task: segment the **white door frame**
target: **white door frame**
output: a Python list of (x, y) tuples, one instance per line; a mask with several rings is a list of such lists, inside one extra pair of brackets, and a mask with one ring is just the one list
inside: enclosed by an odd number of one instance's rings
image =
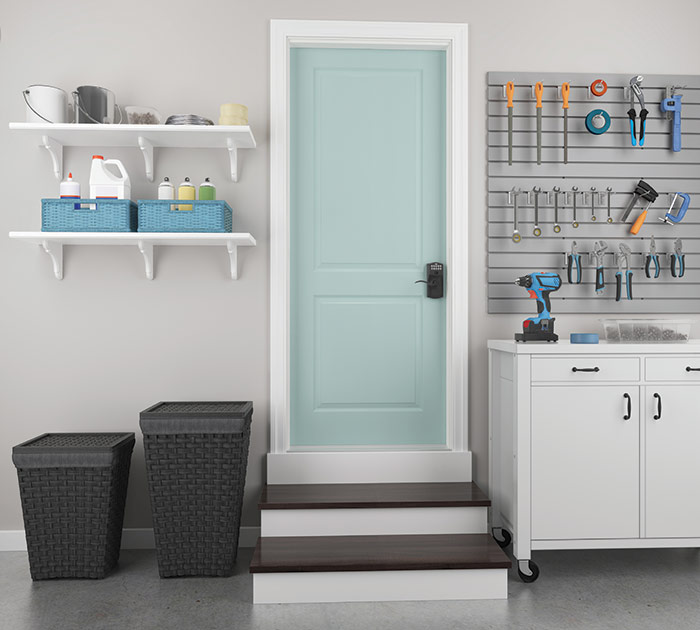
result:
[(467, 24), (271, 20), (270, 131), (270, 203), (270, 394), (271, 400), (270, 455), (290, 454), (289, 422), (290, 414), (289, 370), (290, 299), (289, 136), (289, 50), (298, 46), (398, 48), (445, 50), (447, 55), (446, 198), (447, 254), (446, 258), (447, 310), (446, 388), (447, 392), (447, 446), (441, 450), (468, 454), (468, 312), (467, 239)]

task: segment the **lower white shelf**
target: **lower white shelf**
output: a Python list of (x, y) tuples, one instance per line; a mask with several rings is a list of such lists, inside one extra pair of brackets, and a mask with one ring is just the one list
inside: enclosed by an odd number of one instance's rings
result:
[(229, 256), (231, 278), (236, 281), (239, 277), (238, 248), (256, 246), (256, 239), (250, 233), (149, 233), (127, 232), (114, 233), (104, 232), (10, 232), (8, 237), (41, 246), (51, 259), (55, 276), (59, 280), (63, 278), (63, 245), (128, 245), (137, 247), (144, 259), (146, 277), (151, 281), (154, 277), (154, 246), (214, 246), (225, 247)]

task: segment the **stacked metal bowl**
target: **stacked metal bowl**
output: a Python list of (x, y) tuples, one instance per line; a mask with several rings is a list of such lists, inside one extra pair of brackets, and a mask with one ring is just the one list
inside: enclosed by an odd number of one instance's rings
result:
[(193, 114), (176, 114), (168, 117), (165, 123), (167, 125), (214, 125), (213, 121), (201, 116)]

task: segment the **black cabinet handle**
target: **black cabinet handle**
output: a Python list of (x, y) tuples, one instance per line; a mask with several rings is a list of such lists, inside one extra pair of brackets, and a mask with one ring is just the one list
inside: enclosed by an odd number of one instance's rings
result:
[(695, 368), (688, 366), (684, 369), (688, 372), (700, 372), (700, 368)]
[(572, 367), (572, 372), (576, 373), (577, 372), (596, 372), (596, 373), (600, 371), (600, 368), (596, 366), (597, 367), (589, 368), (582, 368)]
[(629, 420), (631, 417), (632, 409), (631, 396), (627, 393), (626, 392), (623, 396), (627, 401), (627, 414), (623, 416), (624, 421), (625, 420)]
[(660, 394), (656, 393), (654, 393), (653, 397), (657, 399), (657, 413), (658, 414), (654, 415), (654, 419), (657, 420), (661, 419), (662, 411), (662, 403)]

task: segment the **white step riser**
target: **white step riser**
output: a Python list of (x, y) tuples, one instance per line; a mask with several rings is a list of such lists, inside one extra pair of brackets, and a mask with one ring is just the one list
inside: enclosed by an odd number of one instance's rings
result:
[(298, 509), (261, 510), (261, 536), (269, 537), (280, 536), (319, 536), (370, 535), (487, 533), (487, 507), (451, 507), (439, 508), (424, 508)]
[(486, 599), (507, 599), (507, 569), (453, 569), (451, 570), (379, 571), (296, 573), (254, 573), (254, 603), (319, 603), (342, 602), (418, 601), (465, 600)]

